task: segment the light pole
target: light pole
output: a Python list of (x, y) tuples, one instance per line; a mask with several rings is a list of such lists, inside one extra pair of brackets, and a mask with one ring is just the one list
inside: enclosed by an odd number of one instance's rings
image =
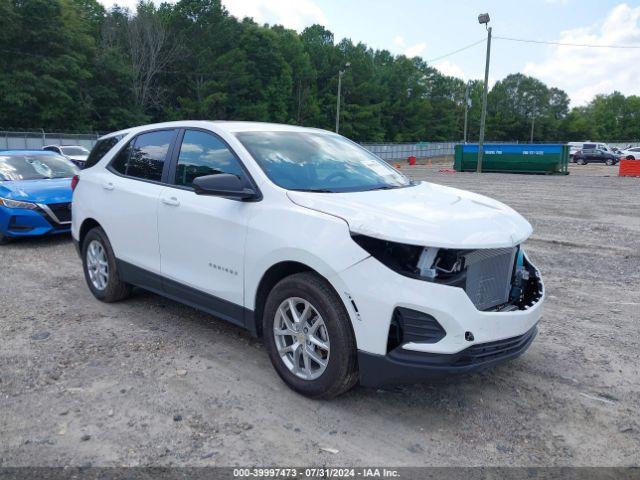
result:
[(468, 111), (471, 106), (470, 91), (471, 84), (471, 80), (469, 80), (466, 85), (465, 96), (464, 103), (465, 101), (464, 120), (464, 128), (463, 141), (465, 145), (467, 142), (467, 137), (468, 115)]
[(531, 132), (530, 139), (530, 143), (533, 143), (534, 132), (535, 120), (536, 100), (534, 97), (533, 102), (532, 117)]
[(339, 131), (340, 114), (341, 92), (341, 81), (346, 69), (350, 67), (350, 62), (346, 62), (344, 69), (338, 71), (338, 85), (337, 98), (336, 117), (336, 121), (335, 132), (338, 133)]
[(477, 172), (481, 174), (482, 168), (483, 150), (484, 142), (485, 128), (487, 104), (488, 85), (488, 81), (490, 58), (492, 28), (487, 26), (490, 20), (489, 13), (479, 14), (478, 19), (479, 23), (485, 25), (488, 33), (487, 42), (485, 72), (482, 102), (482, 107), (480, 127), (480, 132), (478, 148)]

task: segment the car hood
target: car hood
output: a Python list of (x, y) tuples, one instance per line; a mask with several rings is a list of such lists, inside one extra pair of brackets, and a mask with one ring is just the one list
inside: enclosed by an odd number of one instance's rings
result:
[(59, 179), (44, 179), (34, 180), (8, 181), (0, 182), (0, 197), (8, 198), (15, 200), (46, 204), (53, 203), (64, 203), (71, 202), (72, 197), (71, 182), (71, 178), (61, 178)]
[(288, 191), (287, 195), (295, 204), (344, 219), (352, 232), (390, 241), (414, 245), (466, 249), (512, 247), (522, 242), (532, 234), (532, 227), (522, 216), (509, 207), (493, 199), (466, 191), (424, 182), (411, 187), (361, 192), (339, 193), (321, 193)]

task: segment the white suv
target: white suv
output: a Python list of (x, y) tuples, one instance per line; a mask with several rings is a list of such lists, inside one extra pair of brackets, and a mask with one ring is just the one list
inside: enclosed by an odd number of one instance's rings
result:
[(308, 396), (329, 398), (347, 390), (358, 381), (367, 386), (414, 382), (438, 375), (474, 370), (523, 354), (535, 336), (544, 296), (540, 275), (519, 246), (532, 232), (530, 224), (511, 208), (483, 196), (425, 182), (413, 182), (362, 147), (336, 134), (322, 130), (264, 123), (184, 121), (138, 127), (101, 137), (91, 154), (86, 168), (74, 180), (72, 230), (89, 288), (98, 299), (109, 302), (125, 299), (135, 285), (193, 306), (262, 336), (277, 374), (293, 389)]

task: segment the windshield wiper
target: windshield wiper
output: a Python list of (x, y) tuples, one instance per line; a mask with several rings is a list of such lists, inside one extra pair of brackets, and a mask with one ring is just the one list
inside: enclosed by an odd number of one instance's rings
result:
[(335, 191), (334, 190), (319, 188), (315, 189), (292, 189), (290, 190), (303, 192), (322, 193), (335, 193)]
[(392, 186), (386, 185), (384, 186), (375, 187), (373, 188), (365, 190), (368, 191), (383, 190), (387, 190), (399, 188), (401, 187), (397, 186)]
[(406, 185), (385, 185), (373, 188), (364, 191), (386, 190), (396, 189), (409, 187), (418, 185), (419, 183), (420, 182), (411, 181)]

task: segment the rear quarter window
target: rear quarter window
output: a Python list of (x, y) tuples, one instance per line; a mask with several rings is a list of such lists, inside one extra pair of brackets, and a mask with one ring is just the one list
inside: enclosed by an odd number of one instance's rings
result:
[(85, 163), (84, 169), (89, 168), (93, 166), (99, 162), (123, 137), (123, 135), (118, 135), (116, 136), (110, 137), (103, 139), (97, 141), (97, 142), (91, 151)]
[(111, 170), (124, 176), (132, 178), (157, 182), (161, 182), (164, 167), (164, 163), (177, 132), (174, 128), (167, 130), (158, 130), (141, 133), (130, 141), (112, 160), (109, 167)]

